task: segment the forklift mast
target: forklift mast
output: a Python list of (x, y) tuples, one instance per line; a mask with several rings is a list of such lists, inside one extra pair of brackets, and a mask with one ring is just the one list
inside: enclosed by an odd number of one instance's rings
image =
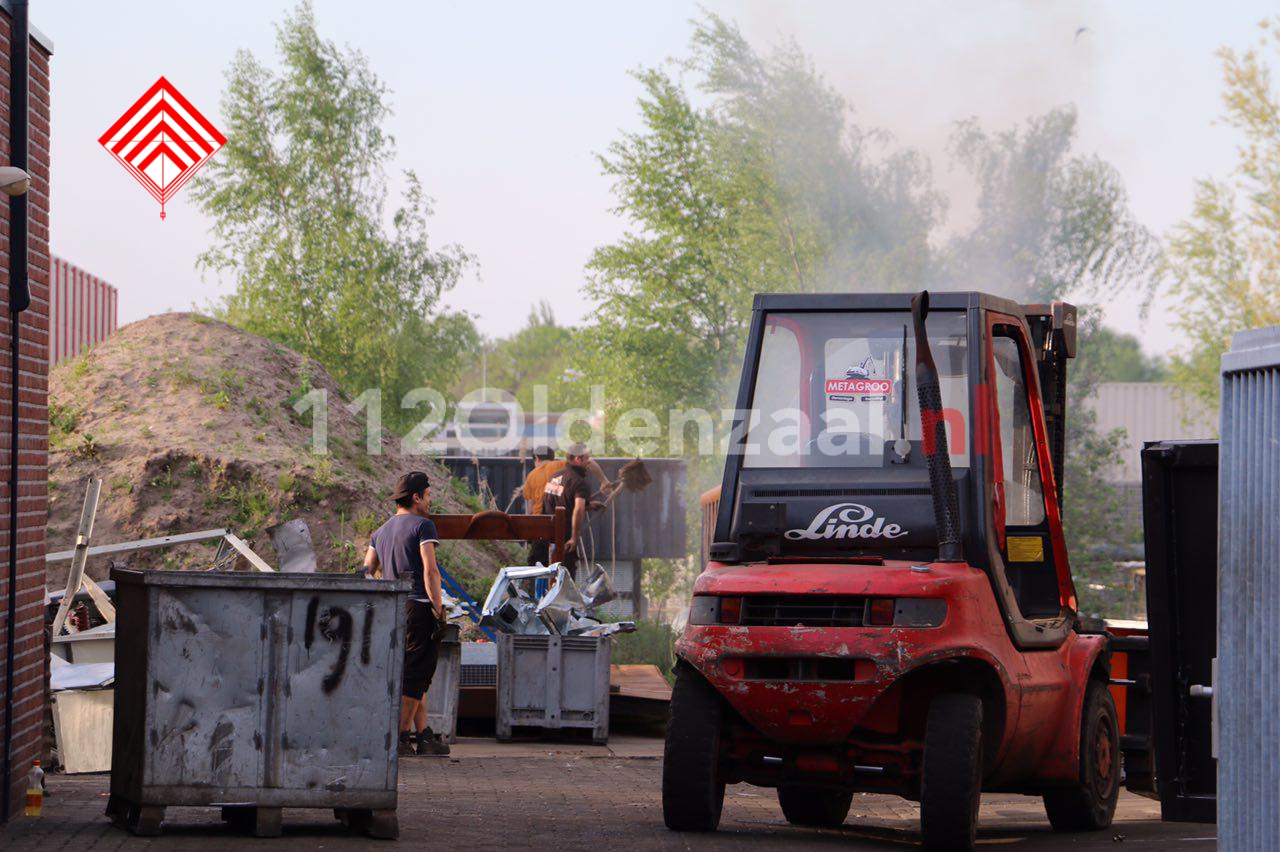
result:
[(1047, 304), (1030, 304), (1022, 306), (1036, 353), (1046, 428), (1057, 488), (1058, 502), (1062, 504), (1065, 473), (1064, 467), (1066, 419), (1066, 361), (1076, 356), (1077, 330), (1077, 308), (1060, 300)]

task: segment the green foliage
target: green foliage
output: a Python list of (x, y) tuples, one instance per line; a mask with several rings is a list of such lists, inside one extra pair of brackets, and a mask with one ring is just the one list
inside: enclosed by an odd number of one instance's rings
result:
[(473, 513), (483, 511), (485, 508), (479, 496), (471, 492), (465, 479), (458, 477), (450, 477), (449, 482), (455, 498), (466, 508), (470, 509)]
[(958, 123), (950, 147), (958, 163), (969, 171), (978, 184), (977, 218), (971, 230), (952, 239), (940, 254), (934, 275), (938, 284), (954, 289), (980, 289), (1024, 302), (1109, 297), (1119, 290), (1136, 286), (1149, 295), (1154, 285), (1159, 243), (1130, 213), (1126, 193), (1117, 170), (1097, 157), (1072, 155), (1077, 119), (1074, 107), (1062, 107), (1028, 120), (1024, 127), (990, 135), (973, 119)]
[(639, 103), (644, 129), (613, 144), (600, 163), (614, 183), (617, 209), (635, 229), (592, 255), (587, 293), (600, 304), (587, 338), (594, 352), (592, 379), (604, 382), (612, 415), (640, 405), (663, 413), (670, 408), (705, 407), (715, 412), (730, 402), (752, 296), (757, 292), (867, 289), (901, 290), (920, 284), (928, 255), (927, 236), (942, 210), (924, 159), (911, 152), (873, 158), (871, 135), (852, 123), (847, 105), (814, 71), (808, 59), (792, 44), (763, 57), (753, 50), (735, 26), (709, 14), (694, 29), (691, 56), (682, 69), (697, 82), (693, 93), (664, 70), (650, 69), (637, 74), (644, 92)]
[(81, 441), (73, 446), (73, 452), (78, 458), (85, 459), (91, 459), (96, 457), (99, 453), (100, 447), (93, 435), (86, 433), (81, 436)]
[[(694, 556), (681, 559), (643, 559), (642, 564), (642, 591), (646, 599), (654, 603), (661, 603), (670, 599), (686, 600), (692, 592), (692, 584), (698, 573), (697, 560)], [(690, 499), (693, 503), (697, 505), (697, 499)]]
[[(192, 196), (213, 222), (211, 247), (198, 257), (200, 268), (231, 277), (237, 288), (218, 308), (222, 319), (281, 343), (318, 361), (349, 391), (378, 387), (395, 399), (417, 386), (448, 387), (457, 376), (457, 352), (473, 350), (479, 338), (468, 316), (443, 309), (440, 296), (455, 285), (471, 258), (456, 245), (433, 250), (426, 231), (431, 205), (414, 173), (406, 171), (403, 204), (395, 210), (390, 231), (383, 224), (388, 195), (385, 173), (394, 156), (394, 139), (383, 130), (390, 113), (387, 90), (358, 51), (341, 49), (318, 35), (310, 3), (303, 3), (276, 28), (280, 70), (275, 72), (246, 50), (238, 53), (229, 70), (222, 112), (228, 143), (191, 183)], [(412, 414), (392, 404), (384, 409), (391, 426), (412, 423)]]
[(1190, 345), (1173, 360), (1173, 380), (1185, 391), (1216, 411), (1220, 400), (1219, 368), (1221, 355), (1229, 348), (1231, 335), (1241, 330), (1280, 323), (1280, 172), (1280, 98), (1272, 87), (1270, 69), (1259, 51), (1280, 52), (1280, 19), (1262, 22), (1259, 48), (1239, 54), (1229, 48), (1219, 51), (1224, 73), (1225, 123), (1242, 133), (1245, 141), (1238, 149), (1239, 162), (1229, 180), (1204, 180), (1197, 183), (1191, 217), (1174, 229), (1169, 241), (1167, 270), (1172, 278), (1177, 327), (1187, 336)]
[(357, 516), (354, 520), (354, 529), (357, 535), (364, 537), (371, 535), (382, 523), (382, 518), (373, 513), (369, 512)]
[(207, 508), (221, 508), (228, 511), (227, 522), (228, 527), (245, 537), (251, 537), (257, 534), (273, 516), (273, 508), (270, 495), (251, 480), (241, 483), (231, 483), (210, 491), (206, 494), (205, 503)]
[(621, 633), (614, 636), (611, 653), (612, 663), (617, 665), (638, 664), (654, 664), (670, 682), (675, 660), (674, 644), (676, 635), (666, 623), (642, 620), (636, 622), (636, 631), (632, 633)]
[(81, 379), (87, 376), (92, 370), (92, 364), (87, 349), (71, 362), (69, 369), (69, 375), (74, 379)]
[(71, 405), (64, 405), (50, 400), (48, 407), (49, 433), (49, 444), (52, 449), (60, 449), (68, 445), (70, 436), (74, 434), (79, 424), (81, 413)]
[(1135, 336), (1117, 331), (1098, 324), (1096, 329), (1088, 332), (1077, 341), (1083, 345), (1078, 347), (1076, 360), (1068, 366), (1071, 373), (1087, 376), (1090, 384), (1098, 382), (1162, 382), (1168, 378), (1169, 369), (1164, 359), (1158, 356), (1149, 356), (1142, 352), (1140, 341)]
[(530, 311), (526, 326), (514, 334), (486, 345), (484, 365), (478, 360), (462, 376), (456, 388), (456, 398), (477, 389), (487, 381), (488, 386), (512, 393), (527, 413), (535, 410), (534, 388), (539, 385), (546, 387), (546, 411), (560, 411), (589, 405), (589, 395), (585, 383), (580, 380), (584, 371), (578, 367), (587, 356), (581, 350), (578, 333), (573, 329), (557, 324), (550, 303), (543, 301)]
[(160, 488), (167, 491), (171, 491), (176, 485), (177, 481), (171, 465), (164, 465), (160, 474), (152, 478), (149, 484), (154, 487)]

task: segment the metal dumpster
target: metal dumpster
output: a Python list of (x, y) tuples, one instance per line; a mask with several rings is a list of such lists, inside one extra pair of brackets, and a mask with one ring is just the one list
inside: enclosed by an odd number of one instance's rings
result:
[(445, 634), (440, 643), (438, 663), (427, 694), (427, 725), (447, 743), (456, 742), (456, 734), (461, 677), (461, 647), (459, 626), (450, 624), (445, 627)]
[(166, 805), (222, 805), (224, 819), (264, 837), (279, 834), (281, 807), (333, 808), (337, 817), (381, 837), (396, 837), (397, 755), (403, 624), (408, 584), (365, 580), (345, 575), (163, 572), (113, 569), (118, 617), (111, 789), (107, 812), (117, 823), (139, 834), (158, 834)]
[(514, 726), (528, 726), (549, 729), (578, 728), (592, 729), (593, 742), (604, 745), (608, 739), (611, 639), (553, 635), (521, 635), (500, 633), (498, 637), (496, 737), (501, 741), (510, 740)]

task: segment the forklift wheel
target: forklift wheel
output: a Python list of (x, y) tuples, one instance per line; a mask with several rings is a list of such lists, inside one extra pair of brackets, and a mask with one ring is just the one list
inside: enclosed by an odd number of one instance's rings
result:
[(920, 808), (923, 846), (929, 849), (971, 849), (975, 844), (982, 776), (982, 732), (983, 706), (979, 697), (963, 694), (940, 694), (933, 699), (928, 711), (922, 764)]
[(1045, 809), (1053, 828), (1058, 831), (1086, 831), (1103, 829), (1111, 824), (1116, 806), (1120, 783), (1120, 755), (1117, 714), (1109, 689), (1099, 680), (1091, 680), (1088, 685), (1081, 719), (1080, 782), (1075, 786), (1048, 791), (1044, 796)]
[(792, 786), (784, 786), (777, 789), (779, 803), (786, 819), (791, 823), (797, 825), (833, 828), (843, 824), (850, 810), (853, 793), (849, 791), (833, 791), (815, 788)]
[(722, 699), (713, 687), (691, 667), (681, 664), (677, 668), (670, 706), (670, 715), (664, 750), (662, 793), (664, 819), (668, 828), (678, 831), (713, 831), (718, 827), (726, 788), (718, 772), (719, 752), (723, 715)]

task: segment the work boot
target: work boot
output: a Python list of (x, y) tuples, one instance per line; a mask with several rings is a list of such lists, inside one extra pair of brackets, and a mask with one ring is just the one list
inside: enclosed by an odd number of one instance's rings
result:
[(419, 732), (417, 739), (417, 755), (442, 756), (450, 754), (450, 746), (439, 736), (428, 730)]
[(403, 732), (399, 734), (398, 756), (414, 756), (422, 752), (415, 750), (414, 737), (411, 732)]

